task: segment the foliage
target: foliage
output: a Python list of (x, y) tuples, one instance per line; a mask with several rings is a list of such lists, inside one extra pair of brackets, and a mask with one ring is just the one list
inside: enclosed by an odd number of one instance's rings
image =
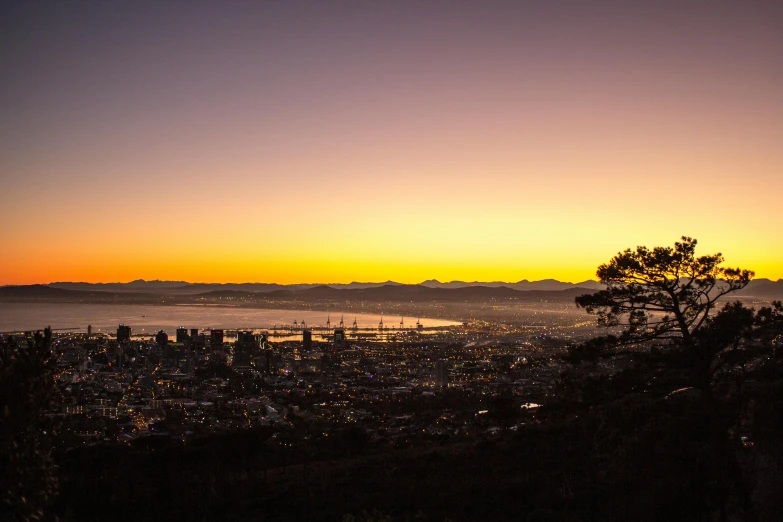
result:
[(721, 377), (724, 381), (732, 376), (735, 382), (743, 382), (747, 365), (761, 364), (774, 358), (780, 359), (783, 352), (780, 345), (783, 338), (783, 303), (774, 300), (771, 307), (762, 307), (758, 311), (744, 306), (740, 301), (731, 303), (727, 303), (722, 310), (713, 317), (696, 339), (697, 346), (712, 357), (710, 368), (710, 375)]
[(774, 346), (779, 350), (783, 347), (783, 302), (779, 301), (774, 301), (771, 307), (765, 307), (759, 310), (755, 318), (754, 323), (760, 341), (764, 342), (768, 342)]
[(692, 373), (688, 383), (710, 394), (715, 357), (732, 343), (736, 346), (744, 331), (754, 325), (753, 311), (738, 304), (727, 305), (718, 315), (713, 314), (719, 299), (746, 286), (754, 274), (748, 270), (721, 267), (723, 260), (721, 253), (696, 257), (696, 240), (685, 236), (672, 247), (657, 247), (650, 249), (641, 245), (634, 251), (627, 249), (599, 267), (596, 274), (607, 289), (575, 298), (577, 305), (596, 315), (598, 324), (613, 331), (608, 334), (588, 341), (572, 350), (571, 356), (575, 360), (593, 359), (625, 353), (639, 353), (638, 347), (667, 351), (667, 358), (659, 357), (657, 363), (688, 369)]
[[(595, 433), (595, 452), (611, 463), (608, 447), (623, 448), (604, 477), (616, 477), (630, 485), (640, 476), (651, 482), (648, 500), (661, 510), (666, 498), (676, 499), (675, 504), (690, 501), (691, 512), (686, 518), (698, 518), (711, 511), (726, 520), (730, 511), (748, 514), (754, 509), (769, 509), (761, 505), (750, 507), (755, 473), (740, 455), (737, 439), (743, 434), (751, 434), (756, 426), (756, 451), (776, 439), (778, 430), (762, 430), (754, 411), (768, 411), (783, 376), (783, 304), (777, 302), (757, 310), (737, 301), (720, 305), (719, 299), (745, 287), (753, 276), (752, 271), (721, 267), (722, 254), (696, 257), (694, 238), (684, 237), (672, 247), (626, 249), (598, 268), (597, 274), (607, 289), (575, 299), (577, 305), (596, 315), (598, 324), (607, 328), (608, 333), (572, 347), (569, 360), (594, 364), (575, 366), (563, 374), (559, 396), (564, 408), (589, 408), (589, 414), (580, 414), (588, 433)], [(645, 426), (623, 426), (622, 418), (628, 414), (613, 410), (615, 405), (640, 405), (648, 403)], [(601, 443), (614, 429), (618, 439), (609, 445)], [(667, 491), (666, 483), (676, 476), (677, 489)], [(651, 451), (659, 455), (649, 463), (641, 457)]]
[(0, 518), (12, 520), (39, 520), (43, 518), (45, 508), (57, 491), (57, 482), (54, 467), (47, 447), (45, 434), (39, 425), (53, 389), (54, 358), (51, 351), (51, 331), (47, 328), (43, 335), (39, 332), (22, 344), (11, 338), (0, 342), (0, 470)]
[(657, 247), (650, 249), (641, 245), (634, 251), (627, 249), (598, 268), (597, 276), (607, 288), (596, 293), (577, 297), (575, 304), (598, 316), (598, 324), (607, 327), (619, 327), (623, 329), (615, 344), (633, 344), (648, 341), (669, 340), (692, 346), (694, 333), (702, 328), (721, 297), (745, 287), (754, 275), (752, 271), (721, 267), (724, 258), (719, 254), (696, 257), (695, 250), (698, 241), (689, 237), (682, 237), (682, 242), (676, 242), (674, 247)]

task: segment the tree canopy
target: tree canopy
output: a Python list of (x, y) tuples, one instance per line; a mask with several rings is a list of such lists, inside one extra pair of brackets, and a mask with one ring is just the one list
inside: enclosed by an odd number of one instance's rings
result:
[(20, 343), (13, 338), (0, 339), (0, 467), (3, 471), (0, 475), (0, 520), (41, 520), (45, 509), (57, 492), (57, 479), (45, 434), (38, 425), (53, 390), (54, 358), (51, 351), (51, 330), (47, 328), (43, 335), (39, 332)]
[(598, 316), (598, 324), (605, 327), (617, 327), (621, 329), (620, 335), (602, 339), (617, 345), (663, 340), (693, 347), (695, 333), (707, 325), (708, 318), (721, 297), (745, 287), (754, 275), (753, 271), (719, 266), (725, 261), (720, 253), (696, 257), (697, 240), (686, 236), (672, 247), (656, 247), (652, 249), (639, 245), (636, 250), (626, 249), (598, 268), (597, 276), (607, 289), (577, 297), (575, 304)]

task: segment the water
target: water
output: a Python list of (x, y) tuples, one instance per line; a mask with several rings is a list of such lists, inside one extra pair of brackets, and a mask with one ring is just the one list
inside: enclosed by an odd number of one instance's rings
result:
[[(218, 306), (179, 306), (117, 305), (56, 303), (0, 303), (0, 332), (40, 330), (50, 325), (54, 330), (67, 330), (77, 332), (87, 332), (87, 326), (91, 324), (94, 333), (115, 333), (119, 323), (131, 326), (134, 335), (149, 334), (162, 330), (173, 336), (177, 327), (207, 329), (211, 328), (234, 329), (270, 329), (275, 325), (279, 328), (304, 321), (308, 327), (326, 326), (327, 312), (317, 311), (284, 310)], [(345, 314), (344, 319), (346, 328), (351, 328), (355, 317), (359, 328), (376, 328), (382, 316), (373, 314)], [(449, 320), (421, 318), (421, 322), (425, 327), (448, 326), (460, 324)], [(398, 327), (400, 317), (386, 315), (383, 320), (388, 327)], [(332, 327), (337, 327), (340, 320), (340, 311), (328, 312)], [(405, 318), (405, 328), (415, 328), (416, 318)]]

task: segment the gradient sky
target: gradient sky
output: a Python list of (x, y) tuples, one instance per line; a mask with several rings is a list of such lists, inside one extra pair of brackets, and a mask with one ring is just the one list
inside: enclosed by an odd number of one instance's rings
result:
[(757, 277), (783, 278), (783, 1), (718, 1), (580, 2), (401, 2), (3, 2), (0, 8), (0, 241), (0, 284), (155, 279), (226, 282), (309, 282), (544, 279), (578, 281), (594, 277), (596, 266), (626, 247), (670, 245), (683, 234), (699, 238), (701, 254), (722, 251), (730, 265), (756, 270)]

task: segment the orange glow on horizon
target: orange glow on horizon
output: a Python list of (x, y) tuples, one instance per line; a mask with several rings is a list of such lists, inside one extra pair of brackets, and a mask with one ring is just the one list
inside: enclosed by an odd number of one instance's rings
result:
[(698, 239), (700, 254), (723, 253), (729, 265), (755, 270), (757, 278), (783, 279), (783, 213), (779, 202), (783, 189), (783, 97), (778, 75), (783, 36), (775, 3), (650, 6), (508, 2), (446, 10), (432, 3), (297, 7), (284, 3), (247, 3), (228, 11), (207, 4), (190, 9), (117, 6), (111, 10), (67, 3), (38, 8), (21, 5), (4, 20), (9, 52), (0, 56), (8, 79), (0, 85), (0, 173), (2, 184), (0, 285), (72, 281), (105, 282), (151, 279), (214, 282), (338, 283), (393, 280), (411, 284), (425, 280), (508, 281), (552, 279), (576, 282), (594, 278), (597, 266), (628, 247), (670, 245), (684, 234)]

